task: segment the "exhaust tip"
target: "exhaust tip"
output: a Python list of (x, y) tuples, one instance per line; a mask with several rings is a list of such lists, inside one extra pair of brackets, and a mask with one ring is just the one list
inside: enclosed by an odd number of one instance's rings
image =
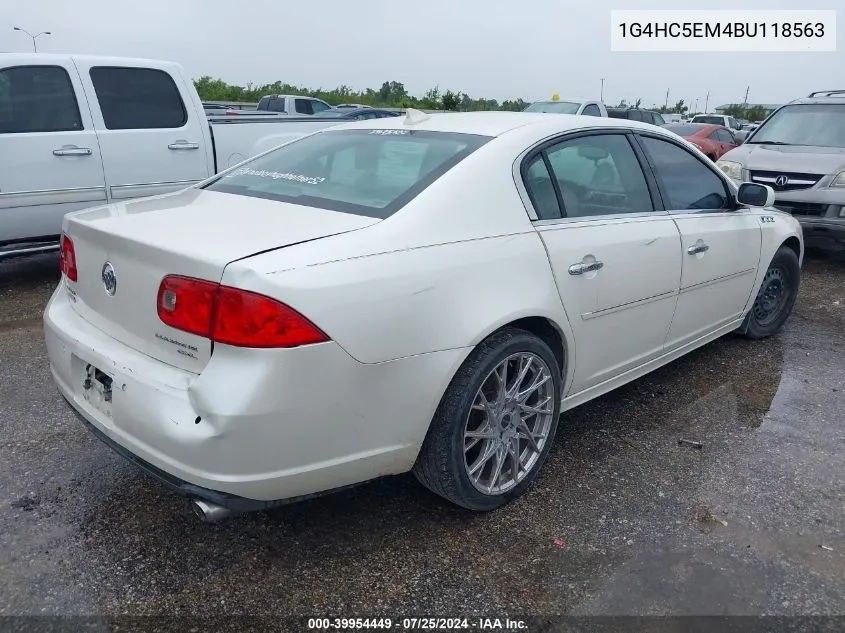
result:
[(228, 517), (231, 513), (230, 509), (202, 500), (196, 499), (191, 502), (192, 509), (197, 518), (206, 523), (214, 523), (222, 520)]

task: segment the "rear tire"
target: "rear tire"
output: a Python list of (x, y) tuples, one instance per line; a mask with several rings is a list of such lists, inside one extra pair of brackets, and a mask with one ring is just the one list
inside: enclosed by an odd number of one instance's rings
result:
[(460, 506), (475, 511), (488, 511), (502, 506), (521, 495), (531, 483), (547, 459), (557, 428), (562, 390), (559, 363), (549, 346), (534, 334), (515, 328), (505, 328), (487, 338), (472, 352), (454, 376), (437, 409), (413, 470), (414, 475), (429, 490)]
[(797, 254), (788, 246), (781, 246), (771, 260), (752, 308), (738, 331), (749, 339), (762, 339), (773, 335), (781, 329), (788, 319), (793, 309), (800, 286), (800, 267)]

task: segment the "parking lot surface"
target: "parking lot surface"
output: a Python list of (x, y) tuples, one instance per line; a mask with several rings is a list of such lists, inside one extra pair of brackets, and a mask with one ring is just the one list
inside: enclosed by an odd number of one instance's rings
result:
[[(564, 415), (551, 457), (529, 493), (498, 512), (474, 515), (449, 505), (417, 485), (411, 475), (385, 479), (333, 495), (212, 525), (197, 522), (185, 500), (152, 481), (95, 439), (66, 408), (51, 381), (39, 316), (58, 279), (56, 255), (0, 262), (0, 615), (47, 614), (220, 614), (373, 615), (394, 613), (443, 616), (557, 614), (845, 614), (845, 259), (814, 254), (805, 261), (802, 290), (793, 316), (779, 336), (758, 343), (728, 336), (636, 382)], [(680, 438), (702, 443), (702, 449), (677, 443)]]

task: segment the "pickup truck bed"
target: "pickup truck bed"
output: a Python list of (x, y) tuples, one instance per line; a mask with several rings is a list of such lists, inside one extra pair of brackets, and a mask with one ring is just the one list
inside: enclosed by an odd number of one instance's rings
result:
[(300, 137), (344, 122), (335, 118), (254, 116), (208, 117), (191, 80), (180, 65), (161, 61), (90, 56), (0, 53), (0, 258), (56, 249), (64, 214), (114, 201), (162, 194), (194, 185), (257, 154)]

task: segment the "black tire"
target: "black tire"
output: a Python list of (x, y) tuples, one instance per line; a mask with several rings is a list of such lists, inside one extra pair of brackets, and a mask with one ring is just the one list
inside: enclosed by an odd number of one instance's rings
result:
[[(547, 344), (535, 335), (523, 330), (509, 327), (496, 332), (476, 347), (456, 373), (441, 400), (413, 469), (414, 474), (420, 483), (433, 492), (458, 505), (473, 511), (489, 511), (505, 505), (525, 492), (547, 459), (555, 436), (559, 417), (562, 388), (559, 362)], [(545, 443), (541, 448), (539, 456), (523, 479), (512, 488), (500, 494), (484, 494), (474, 486), (467, 472), (464, 453), (464, 431), (476, 394), (493, 370), (508, 357), (518, 353), (531, 353), (542, 359), (549, 371), (553, 387), (551, 424)]]
[[(747, 315), (739, 331), (744, 336), (751, 339), (762, 339), (776, 334), (787, 321), (792, 311), (799, 292), (801, 275), (798, 257), (792, 248), (781, 246), (775, 254), (768, 267), (759, 291), (751, 310)], [(770, 311), (773, 305), (772, 294), (767, 295), (767, 289), (771, 289), (771, 284), (780, 281), (781, 289), (774, 310)]]

